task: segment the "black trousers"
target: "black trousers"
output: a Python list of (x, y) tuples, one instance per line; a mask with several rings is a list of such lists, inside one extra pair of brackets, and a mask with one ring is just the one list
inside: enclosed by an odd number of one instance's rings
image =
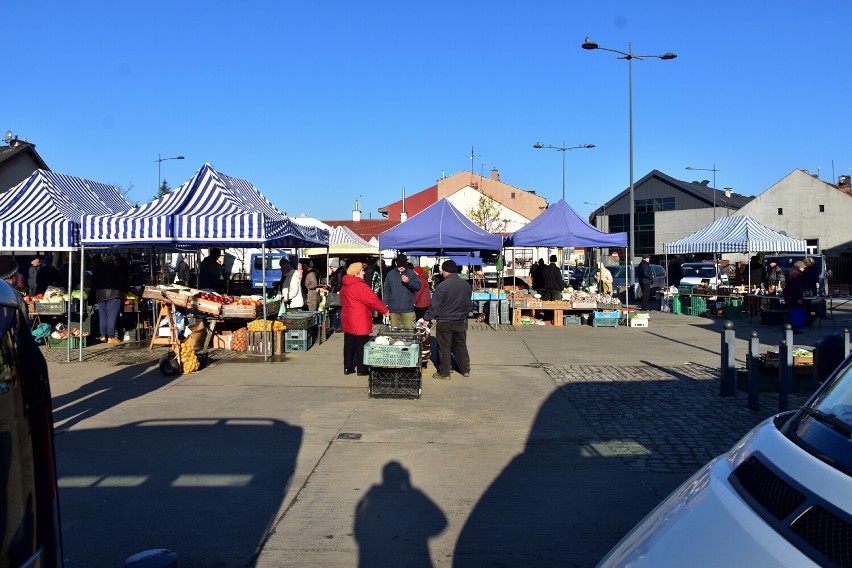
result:
[(642, 310), (648, 311), (649, 300), (650, 296), (651, 284), (640, 284), (641, 288), (641, 296)]
[(470, 360), (466, 342), (467, 321), (454, 321), (438, 320), (436, 330), (439, 352), (439, 365), (438, 372), (442, 375), (448, 376), (452, 369), (452, 358), (454, 355), (460, 371), (462, 374), (470, 372)]
[(368, 369), (363, 362), (364, 347), (369, 340), (370, 335), (355, 335), (344, 333), (344, 348), (343, 352), (344, 370), (354, 370), (362, 374), (367, 373)]

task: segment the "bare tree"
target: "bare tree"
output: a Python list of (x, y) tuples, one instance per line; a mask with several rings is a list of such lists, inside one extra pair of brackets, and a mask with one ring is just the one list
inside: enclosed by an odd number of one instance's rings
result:
[(474, 223), (491, 233), (500, 233), (505, 231), (508, 225), (508, 220), (500, 218), (501, 208), (498, 203), (484, 195), (480, 195), (477, 205), (468, 210), (466, 214)]

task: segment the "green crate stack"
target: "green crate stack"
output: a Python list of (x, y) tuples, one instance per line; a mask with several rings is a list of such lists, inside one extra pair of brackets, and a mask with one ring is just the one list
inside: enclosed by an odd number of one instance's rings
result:
[(706, 315), (707, 311), (707, 306), (706, 299), (702, 297), (698, 296), (691, 296), (691, 315), (696, 316), (702, 316)]
[(672, 295), (672, 313), (680, 315), (683, 314), (682, 308), (682, 304), (679, 295)]

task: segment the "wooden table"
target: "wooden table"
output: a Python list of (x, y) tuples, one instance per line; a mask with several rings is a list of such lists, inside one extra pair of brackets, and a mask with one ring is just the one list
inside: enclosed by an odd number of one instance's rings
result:
[(523, 306), (513, 305), (513, 314), (512, 325), (520, 325), (521, 316), (526, 315), (534, 317), (536, 312), (551, 312), (553, 316), (553, 325), (559, 327), (563, 326), (563, 316), (567, 314), (575, 314), (590, 313), (596, 310), (593, 308), (573, 308), (570, 302), (554, 302), (542, 302), (541, 306)]

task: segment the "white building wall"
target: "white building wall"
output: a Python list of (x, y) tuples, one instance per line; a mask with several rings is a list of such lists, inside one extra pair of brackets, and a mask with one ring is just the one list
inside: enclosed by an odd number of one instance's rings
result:
[[(852, 216), (852, 196), (840, 191), (833, 186), (801, 170), (795, 170), (739, 210), (738, 214), (747, 215), (777, 231), (781, 231), (790, 236), (803, 239), (818, 239), (820, 251), (847, 244), (852, 238), (849, 221)], [(824, 212), (820, 212), (820, 205), (824, 205)], [(782, 214), (777, 213), (780, 207)]]
[(468, 186), (452, 194), (447, 200), (461, 212), (466, 215), (469, 210), (477, 207), (479, 202), (480, 197), (485, 197), (498, 206), (501, 211), (500, 218), (508, 221), (505, 231), (510, 233), (518, 230), (527, 224), (530, 220), (517, 213), (503, 206), (477, 190)]

